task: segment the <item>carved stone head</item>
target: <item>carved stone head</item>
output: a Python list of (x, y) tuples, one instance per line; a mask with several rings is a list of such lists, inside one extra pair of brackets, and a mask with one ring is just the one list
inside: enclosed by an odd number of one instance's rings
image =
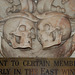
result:
[(7, 20), (4, 26), (3, 31), (3, 36), (5, 40), (6, 40), (8, 44), (14, 48), (22, 48), (31, 49), (32, 47), (32, 39), (36, 38), (35, 37), (35, 32), (34, 23), (30, 20), (28, 18), (22, 17), (16, 17), (18, 18), (14, 17), (12, 18)]
[(41, 43), (43, 47), (43, 49), (46, 48), (56, 45), (60, 45), (62, 42), (63, 41), (67, 40), (69, 38), (71, 31), (71, 29), (69, 21), (66, 17), (67, 16), (62, 16), (62, 14), (60, 15), (61, 14), (57, 15), (57, 13), (53, 13), (55, 14), (47, 15), (43, 15), (43, 19), (38, 23), (38, 38)]

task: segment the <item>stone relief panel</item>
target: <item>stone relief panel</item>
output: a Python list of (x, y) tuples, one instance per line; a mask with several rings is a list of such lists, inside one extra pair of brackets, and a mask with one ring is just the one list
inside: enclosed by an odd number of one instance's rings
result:
[[(75, 49), (75, 7), (75, 1), (73, 0), (59, 0), (61, 1), (55, 0), (0, 0), (0, 34), (0, 52), (3, 57), (56, 57), (69, 57), (74, 53)], [(75, 55), (74, 56), (75, 58)]]

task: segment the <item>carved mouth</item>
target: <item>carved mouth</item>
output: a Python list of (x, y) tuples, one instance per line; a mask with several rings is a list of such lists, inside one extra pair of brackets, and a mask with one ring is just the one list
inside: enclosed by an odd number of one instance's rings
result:
[(23, 51), (28, 51), (32, 49), (33, 48), (27, 47), (23, 48), (21, 47), (16, 48), (19, 49)]
[(16, 36), (15, 34), (15, 39), (18, 44), (20, 44), (21, 36)]
[(16, 49), (25, 50), (29, 50), (33, 49), (29, 46), (30, 42), (29, 40), (28, 43), (29, 43), (27, 47), (27, 45), (21, 45), (21, 36), (19, 36), (15, 35), (15, 40), (18, 45), (16, 48)]
[(54, 31), (50, 33), (50, 37), (52, 38), (48, 39), (51, 41), (45, 40), (45, 41), (43, 45), (43, 50), (47, 50), (53, 48), (51, 47), (56, 47), (61, 45), (60, 36), (59, 38), (60, 31), (58, 30), (54, 30)]

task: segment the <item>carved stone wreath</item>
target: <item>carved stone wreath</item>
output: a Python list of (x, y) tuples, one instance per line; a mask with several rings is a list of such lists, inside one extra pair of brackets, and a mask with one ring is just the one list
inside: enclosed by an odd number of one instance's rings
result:
[[(61, 4), (62, 6), (59, 5), (60, 6), (56, 6), (55, 3), (57, 3), (56, 0), (21, 0), (17, 0), (17, 3), (15, 3), (15, 0), (1, 0), (1, 2), (6, 4), (6, 7), (4, 7), (4, 11), (3, 15), (2, 13), (0, 14), (4, 16), (1, 16), (0, 23), (1, 31), (3, 35), (1, 37), (1, 50), (0, 50), (2, 55), (6, 57), (56, 57), (68, 57), (74, 52), (75, 48), (75, 34), (71, 34), (74, 32), (75, 28), (75, 7), (74, 9), (75, 5), (74, 0), (61, 0)], [(66, 8), (62, 7), (63, 6), (65, 6), (65, 7)], [(69, 12), (71, 13), (68, 13)]]

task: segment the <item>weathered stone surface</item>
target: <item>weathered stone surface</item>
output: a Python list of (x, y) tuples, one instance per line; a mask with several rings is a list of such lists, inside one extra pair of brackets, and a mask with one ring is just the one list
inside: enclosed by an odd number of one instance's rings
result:
[[(3, 56), (8, 57), (56, 57), (70, 57), (72, 54), (72, 58), (74, 55), (73, 53), (75, 49), (75, 9), (74, 11), (75, 1), (73, 0), (59, 0), (61, 1), (53, 0), (16, 0), (16, 3), (15, 0), (1, 0), (0, 3), (3, 3), (0, 6), (0, 12), (1, 10), (0, 16), (1, 14), (0, 21), (0, 52)], [(2, 6), (4, 7), (1, 7)]]

